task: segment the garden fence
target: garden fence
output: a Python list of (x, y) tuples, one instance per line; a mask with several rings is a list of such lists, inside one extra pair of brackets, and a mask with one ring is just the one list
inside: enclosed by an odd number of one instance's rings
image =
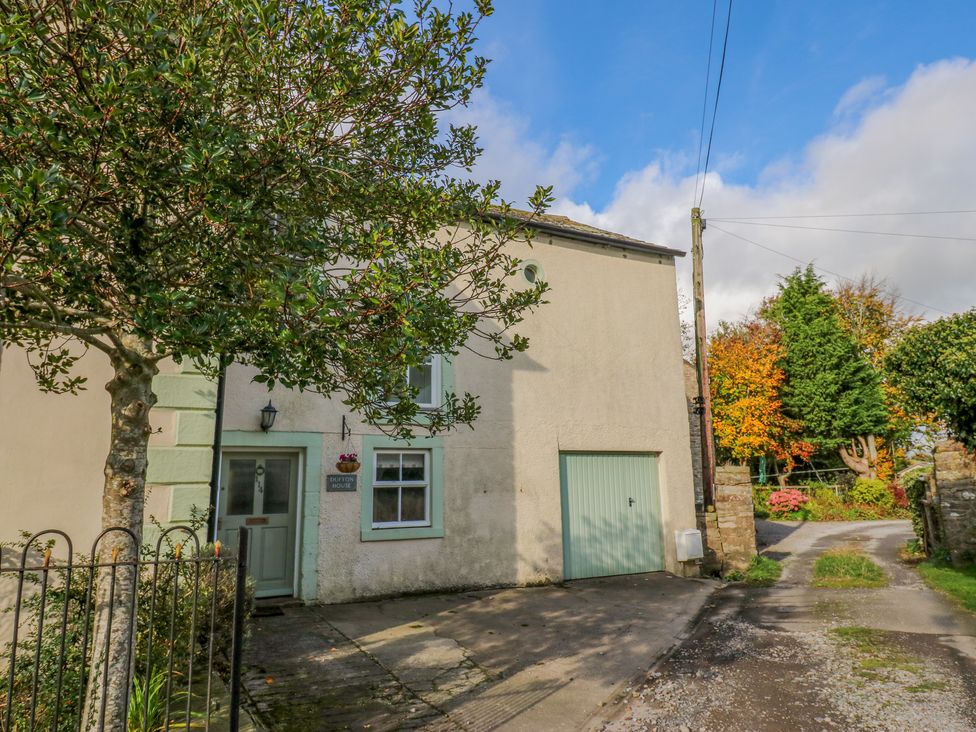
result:
[[(76, 556), (70, 536), (53, 528), (33, 534), (14, 550), (0, 547), (0, 626), (7, 630), (0, 638), (0, 669), (7, 667), (0, 690), (0, 730), (11, 732), (101, 730), (107, 728), (105, 704), (110, 691), (124, 699), (128, 732), (179, 729), (238, 729), (243, 628), (248, 602), (246, 568), (248, 533), (242, 528), (236, 550), (229, 552), (218, 543), (202, 545), (192, 527), (178, 526), (162, 531), (154, 546), (140, 546), (134, 533), (124, 528), (105, 529), (95, 540), (88, 556)], [(109, 673), (109, 660), (121, 654), (128, 674)]]

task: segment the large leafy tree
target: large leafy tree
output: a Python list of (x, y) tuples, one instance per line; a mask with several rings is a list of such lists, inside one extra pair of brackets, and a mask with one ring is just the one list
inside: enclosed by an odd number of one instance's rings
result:
[(842, 328), (851, 336), (880, 375), (888, 414), (888, 422), (885, 437), (878, 439), (878, 477), (893, 478), (896, 455), (920, 427), (929, 423), (925, 415), (906, 407), (906, 400), (886, 374), (885, 358), (902, 336), (913, 326), (922, 321), (919, 317), (905, 312), (900, 305), (897, 292), (884, 281), (868, 274), (855, 281), (849, 280), (839, 284), (833, 292)]
[[(0, 338), (29, 350), (42, 388), (71, 391), (83, 386), (70, 370), (81, 346), (108, 359), (112, 367), (110, 451), (106, 459), (102, 523), (141, 533), (153, 377), (162, 358), (191, 359), (213, 375), (217, 353), (257, 366), (264, 382), (338, 395), (370, 420), (384, 415), (394, 433), (408, 433), (417, 411), (410, 398), (389, 405), (390, 395), (405, 396), (404, 367), (483, 342), (489, 355), (504, 358), (527, 344), (510, 330), (541, 298), (545, 286), (509, 288), (517, 263), (507, 243), (527, 232), (494, 204), (498, 185), (481, 186), (457, 177), (472, 167), (478, 152), (473, 128), (443, 126), (441, 113), (466, 102), (482, 81), (487, 62), (471, 53), (478, 21), (491, 10), (483, 0), (470, 12), (443, 12), (426, 0), (403, 10), (396, 0), (72, 0), (0, 0)], [(124, 643), (110, 658), (105, 729), (124, 729)], [(478, 409), (474, 396), (452, 397), (428, 416), (432, 432), (475, 419)], [(126, 602), (116, 611), (115, 628), (124, 633)], [(539, 190), (531, 206), (542, 208), (549, 194)], [(131, 579), (121, 578), (117, 592), (131, 592)]]
[(842, 328), (860, 347), (863, 353), (875, 368), (879, 369), (883, 367), (885, 357), (906, 331), (921, 321), (919, 317), (905, 313), (899, 305), (897, 293), (889, 287), (885, 281), (870, 275), (866, 275), (857, 280), (841, 282), (833, 292)]
[(976, 449), (976, 309), (912, 328), (886, 358), (887, 370), (893, 383), (905, 397), (910, 408), (933, 415), (944, 422), (951, 434), (971, 449)]
[(781, 365), (787, 376), (781, 393), (785, 414), (803, 424), (803, 439), (823, 450), (837, 450), (846, 464), (859, 475), (876, 477), (877, 449), (875, 436), (886, 429), (888, 418), (879, 376), (856, 342), (843, 328), (836, 303), (812, 267), (808, 266), (805, 270), (798, 269), (781, 283), (779, 294), (766, 308), (766, 314), (781, 328), (784, 351)]
[(812, 452), (812, 446), (795, 437), (801, 425), (783, 414), (780, 392), (786, 374), (779, 364), (784, 355), (778, 330), (768, 321), (753, 319), (732, 325), (723, 323), (709, 341), (709, 365), (714, 429), (720, 447), (733, 459), (744, 462), (757, 457), (772, 457), (776, 462), (783, 461), (782, 470), (777, 470), (777, 477), (782, 478), (792, 470), (797, 458), (806, 459)]

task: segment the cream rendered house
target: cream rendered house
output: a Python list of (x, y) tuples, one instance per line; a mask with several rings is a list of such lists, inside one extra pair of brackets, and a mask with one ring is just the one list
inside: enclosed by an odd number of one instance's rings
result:
[[(110, 398), (103, 386), (113, 377), (107, 359), (98, 351), (90, 351), (76, 365), (74, 374), (87, 378), (86, 388), (76, 395), (39, 392), (25, 352), (17, 347), (7, 347), (0, 361), (0, 543), (16, 541), (22, 531), (34, 532), (53, 527), (69, 534), (77, 552), (88, 553), (100, 529), (104, 464), (109, 446)], [(216, 396), (216, 386), (187, 364), (182, 366), (169, 361), (162, 363), (153, 384), (158, 400), (150, 419), (156, 431), (150, 438), (146, 513), (165, 525), (188, 522), (194, 508), (205, 511), (209, 503)], [(146, 538), (155, 535), (150, 525)]]
[[(293, 596), (309, 601), (336, 602), (416, 591), (494, 585), (521, 585), (595, 576), (663, 570), (697, 574), (697, 566), (677, 562), (673, 531), (696, 527), (687, 405), (684, 392), (675, 273), (676, 251), (549, 216), (537, 222), (533, 247), (523, 252), (525, 284), (540, 277), (550, 284), (549, 301), (518, 328), (531, 341), (529, 351), (501, 364), (464, 352), (452, 359), (438, 358), (406, 375), (419, 388), (421, 402), (434, 405), (449, 391), (479, 394), (482, 412), (474, 428), (398, 442), (362, 422), (339, 401), (252, 383), (253, 371), (237, 363), (227, 368), (218, 491), (209, 493), (217, 386), (190, 370), (171, 363), (156, 380), (159, 401), (154, 418), (147, 512), (164, 522), (186, 521), (193, 507), (216, 505), (216, 535), (233, 547), (239, 526), (251, 529), (250, 569), (260, 596)], [(0, 540), (13, 538), (19, 529), (62, 528), (86, 540), (97, 532), (108, 423), (107, 395), (98, 387), (109, 377), (90, 356), (91, 390), (80, 397), (39, 395), (19, 352), (7, 350), (0, 368), (0, 411), (18, 418), (0, 420), (0, 501)], [(358, 452), (362, 467), (350, 477), (335, 469), (339, 453)], [(279, 412), (271, 430), (260, 429), (261, 410), (270, 401)]]
[[(268, 432), (259, 430), (260, 411), (270, 399), (265, 387), (251, 382), (252, 369), (234, 364), (227, 372), (220, 493), (217, 502), (219, 535), (230, 544), (239, 525), (253, 528), (251, 566), (260, 595), (294, 595), (303, 599), (336, 602), (408, 592), (489, 585), (522, 585), (585, 577), (661, 570), (698, 572), (676, 561), (674, 530), (696, 527), (687, 406), (684, 390), (674, 264), (681, 253), (549, 216), (540, 221), (532, 249), (524, 252), (523, 278), (549, 282), (548, 303), (526, 319), (518, 331), (530, 338), (530, 350), (508, 362), (493, 362), (464, 351), (454, 359), (438, 358), (408, 375), (422, 403), (435, 404), (449, 391), (479, 394), (482, 413), (473, 430), (463, 427), (448, 434), (398, 442), (360, 421), (338, 401), (276, 388), (269, 396), (278, 416)], [(357, 452), (362, 464), (351, 482), (335, 470), (339, 454)]]

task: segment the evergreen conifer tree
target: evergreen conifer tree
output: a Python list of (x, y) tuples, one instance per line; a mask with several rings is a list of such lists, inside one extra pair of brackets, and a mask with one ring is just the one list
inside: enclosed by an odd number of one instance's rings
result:
[(845, 463), (861, 477), (876, 477), (876, 457), (875, 436), (885, 429), (888, 417), (879, 375), (850, 336), (842, 328), (836, 303), (811, 265), (804, 270), (798, 269), (781, 284), (779, 296), (769, 305), (767, 315), (781, 328), (784, 353), (781, 365), (787, 376), (782, 389), (783, 408), (787, 416), (802, 423), (802, 439), (816, 445), (820, 451), (838, 450)]

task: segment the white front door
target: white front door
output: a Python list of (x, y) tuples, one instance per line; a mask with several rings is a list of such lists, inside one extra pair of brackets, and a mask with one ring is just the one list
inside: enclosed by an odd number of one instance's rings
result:
[(250, 530), (248, 560), (248, 571), (255, 583), (256, 597), (271, 597), (293, 594), (296, 540), (298, 455), (286, 453), (259, 453), (229, 452), (223, 454), (219, 503), (218, 537), (229, 550), (237, 546), (239, 529), (244, 526)]

